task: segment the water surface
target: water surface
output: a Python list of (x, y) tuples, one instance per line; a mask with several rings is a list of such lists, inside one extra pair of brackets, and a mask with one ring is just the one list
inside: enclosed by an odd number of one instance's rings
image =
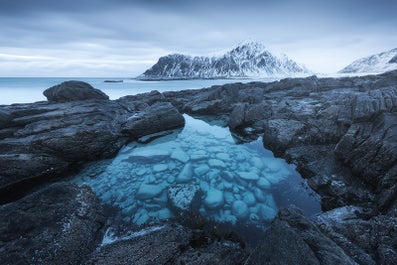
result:
[[(240, 80), (236, 79), (198, 80), (186, 80), (164, 81), (141, 81), (132, 79), (122, 78), (52, 78), (54, 77), (46, 78), (20, 78), (0, 78), (0, 104), (27, 103), (46, 100), (42, 93), (46, 89), (65, 81), (72, 80), (77, 80), (86, 82), (106, 93), (112, 99), (117, 99), (123, 96), (137, 94), (157, 90), (161, 92), (168, 91), (175, 91), (187, 89), (195, 89), (207, 87), (214, 85), (222, 85), (227, 83), (255, 81), (251, 79), (244, 79)], [(114, 81), (121, 80), (124, 82), (110, 83), (105, 82), (105, 80), (112, 80)], [(268, 82), (276, 79), (259, 79), (259, 81)]]
[(132, 143), (122, 149), (114, 159), (94, 163), (88, 166), (74, 178), (74, 182), (91, 186), (103, 203), (110, 205), (119, 209), (117, 216), (120, 220), (140, 226), (160, 224), (174, 217), (169, 201), (170, 191), (173, 187), (187, 185), (190, 190), (199, 189), (201, 193), (197, 208), (201, 215), (213, 220), (223, 222), (252, 224), (260, 227), (274, 218), (279, 208), (293, 203), (301, 208), (309, 215), (320, 212), (319, 198), (312, 193), (295, 169), (294, 165), (287, 164), (284, 160), (274, 157), (272, 152), (263, 148), (261, 139), (247, 144), (237, 144), (228, 129), (213, 125), (186, 115), (186, 125), (182, 130), (158, 139), (146, 144)]

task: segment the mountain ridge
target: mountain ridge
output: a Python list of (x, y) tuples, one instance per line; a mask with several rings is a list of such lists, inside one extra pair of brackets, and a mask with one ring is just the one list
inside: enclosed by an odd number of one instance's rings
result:
[(285, 55), (281, 56), (276, 56), (273, 54), (261, 44), (256, 42), (250, 42), (240, 45), (220, 56), (214, 56), (210, 57), (204, 56), (193, 56), (176, 53), (160, 57), (157, 63), (136, 78), (144, 80), (165, 80), (188, 79), (209, 79), (232, 78), (267, 77), (285, 77), (306, 75), (310, 73), (305, 67), (300, 65)]
[(339, 71), (339, 73), (371, 73), (375, 74), (377, 73), (381, 73), (397, 69), (397, 48), (395, 48), (390, 50), (364, 57), (356, 60)]

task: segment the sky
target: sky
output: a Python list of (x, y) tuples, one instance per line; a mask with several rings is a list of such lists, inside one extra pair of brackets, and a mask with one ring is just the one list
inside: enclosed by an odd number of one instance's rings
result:
[(334, 73), (358, 58), (397, 48), (397, 0), (335, 0), (331, 1), (315, 0), (302, 1), (284, 0), (273, 1), (259, 0), (231, 1), (223, 0), (71, 0), (64, 1), (46, 0), (0, 0), (0, 76), (117, 77), (134, 77), (142, 73), (157, 61), (159, 57), (172, 53), (182, 53), (192, 55), (219, 55), (242, 43), (249, 41), (258, 41), (277, 54), (284, 54), (316, 73)]

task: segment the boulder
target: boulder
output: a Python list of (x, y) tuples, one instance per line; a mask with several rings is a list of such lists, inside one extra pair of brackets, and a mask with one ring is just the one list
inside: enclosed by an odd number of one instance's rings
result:
[(79, 187), (75, 185), (64, 183), (57, 183), (40, 190), (24, 198), (0, 207), (0, 264), (83, 264), (96, 247), (102, 237), (102, 229), (105, 221), (99, 201), (89, 187)]
[(99, 90), (94, 88), (89, 84), (84, 82), (78, 81), (67, 81), (60, 84), (47, 89), (42, 93), (46, 96), (48, 101), (53, 102), (63, 102), (80, 100), (99, 99), (107, 100), (110, 98), (106, 94)]
[(144, 135), (148, 135), (164, 130), (168, 130), (178, 128), (184, 126), (185, 121), (182, 115), (178, 111), (171, 103), (167, 102), (158, 102), (148, 107), (143, 111), (137, 114), (131, 115), (123, 125), (122, 128), (122, 132), (136, 137), (140, 137)]

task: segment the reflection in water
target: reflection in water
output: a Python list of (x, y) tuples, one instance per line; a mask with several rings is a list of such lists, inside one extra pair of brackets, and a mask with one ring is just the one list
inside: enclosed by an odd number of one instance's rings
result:
[(246, 144), (237, 145), (227, 128), (212, 126), (204, 122), (185, 115), (186, 125), (181, 132), (157, 139), (148, 144), (133, 143), (123, 148), (115, 158), (106, 164), (95, 163), (87, 167), (75, 177), (75, 182), (90, 185), (104, 203), (120, 208), (119, 217), (124, 221), (139, 225), (158, 224), (173, 217), (171, 202), (181, 202), (186, 197), (193, 197), (193, 193), (198, 194), (197, 210), (204, 216), (219, 221), (260, 225), (273, 219), (279, 207), (292, 203), (304, 208), (309, 215), (320, 211), (318, 198), (311, 195), (293, 165), (289, 165), (282, 159), (274, 158), (271, 152), (263, 148), (260, 140)]

